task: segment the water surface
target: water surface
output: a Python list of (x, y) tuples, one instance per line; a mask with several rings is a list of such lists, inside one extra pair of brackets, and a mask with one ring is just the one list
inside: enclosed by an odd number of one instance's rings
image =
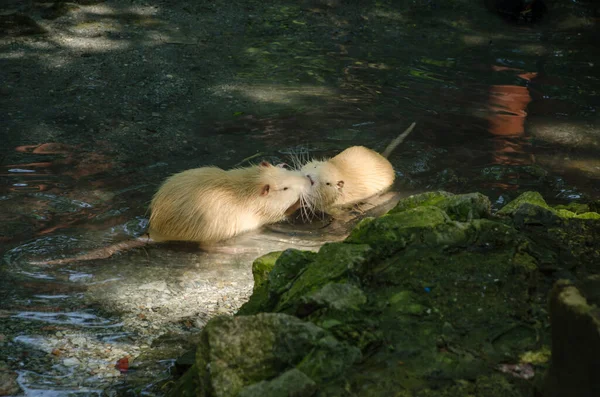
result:
[[(177, 357), (193, 344), (198, 332), (213, 315), (234, 313), (252, 291), (251, 261), (261, 254), (290, 247), (315, 250), (324, 242), (342, 239), (348, 226), (317, 220), (308, 226), (298, 222), (280, 225), (226, 242), (227, 252), (207, 253), (188, 246), (150, 246), (121, 253), (112, 258), (50, 267), (32, 264), (36, 260), (66, 257), (141, 235), (147, 223), (147, 204), (163, 179), (174, 172), (209, 164), (229, 168), (264, 159), (274, 162), (288, 161), (289, 153), (303, 153), (313, 157), (332, 156), (350, 145), (364, 145), (380, 151), (414, 120), (419, 124), (407, 140), (389, 157), (399, 176), (393, 190), (399, 196), (440, 189), (458, 193), (479, 191), (489, 196), (496, 209), (526, 190), (538, 190), (552, 203), (585, 202), (600, 199), (599, 38), (592, 5), (580, 1), (550, 5), (550, 15), (538, 25), (510, 25), (472, 2), (365, 2), (360, 4), (220, 2), (112, 1), (78, 6), (57, 19), (44, 19), (44, 6), (20, 9), (49, 31), (44, 35), (10, 35), (0, 37), (2, 132), (0, 180), (0, 237), (2, 261), (0, 283), (0, 364), (5, 363), (27, 395), (57, 396), (119, 394), (162, 395)], [(9, 2), (6, 14), (24, 6)]]

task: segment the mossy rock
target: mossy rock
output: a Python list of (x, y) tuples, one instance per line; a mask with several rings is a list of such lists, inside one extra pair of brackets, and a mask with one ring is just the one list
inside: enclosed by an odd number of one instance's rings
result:
[(508, 203), (501, 209), (497, 213), (498, 215), (505, 216), (510, 216), (514, 214), (523, 204), (530, 204), (541, 207), (546, 209), (550, 209), (542, 196), (537, 192), (525, 192), (512, 201)]
[(231, 397), (240, 395), (254, 396), (258, 390), (281, 390), (281, 382), (294, 380), (296, 392), (305, 393), (312, 389), (311, 384), (317, 381), (338, 375), (362, 357), (358, 349), (340, 342), (324, 330), (309, 322), (305, 322), (286, 314), (264, 313), (253, 316), (219, 317), (209, 321), (204, 330), (196, 361), (202, 391), (199, 395)]
[(199, 372), (196, 367), (197, 366), (193, 365), (177, 382), (174, 388), (170, 390), (169, 395), (171, 397), (193, 397), (204, 394), (204, 392), (201, 388), (199, 380)]
[(279, 301), (275, 307), (275, 311), (294, 313), (302, 302), (303, 297), (331, 282), (341, 282), (348, 281), (356, 277), (364, 271), (364, 266), (367, 266), (372, 249), (367, 245), (358, 244), (328, 243), (323, 246), (312, 262), (308, 264), (302, 274), (293, 281), (288, 290), (279, 295)]
[(242, 397), (289, 396), (298, 397), (309, 397), (313, 395), (317, 388), (316, 383), (302, 372), (294, 368), (285, 372), (274, 379), (262, 381), (244, 388), (237, 396)]
[(450, 219), (465, 222), (472, 219), (486, 218), (490, 216), (491, 210), (491, 203), (487, 197), (479, 193), (455, 195), (444, 191), (418, 194), (411, 196), (400, 201), (388, 214), (392, 214), (406, 211), (417, 207), (434, 206), (440, 208), (448, 215)]
[(434, 206), (438, 203), (450, 197), (454, 196), (454, 194), (448, 192), (442, 191), (436, 192), (429, 192), (413, 195), (406, 198), (400, 200), (396, 206), (396, 207), (389, 211), (390, 214), (394, 213), (401, 212), (411, 209), (423, 206)]
[(258, 258), (253, 262), (252, 267), (252, 271), (254, 282), (253, 292), (260, 288), (260, 287), (268, 278), (269, 274), (273, 268), (277, 259), (282, 255), (282, 251), (278, 251), (269, 253)]
[[(566, 273), (575, 279), (600, 274), (600, 220), (579, 217), (589, 212), (565, 216), (566, 209), (553, 209), (536, 193), (529, 193), (505, 206), (503, 216), (497, 217), (489, 214), (489, 200), (478, 194), (454, 195), (444, 192), (411, 196), (383, 217), (361, 221), (345, 241), (325, 244), (317, 254), (288, 249), (280, 255), (266, 277), (267, 266), (261, 268), (260, 284), (237, 318), (213, 320), (204, 332), (196, 363), (200, 388), (210, 395), (280, 395), (288, 382), (290, 393), (297, 395), (338, 396), (341, 390), (350, 395), (373, 396), (396, 394), (400, 396), (531, 396), (538, 378), (525, 380), (497, 371), (515, 364), (532, 363), (542, 369), (547, 366), (550, 336), (545, 301), (555, 277)], [(600, 293), (592, 293), (589, 298), (600, 300)]]
[(573, 213), (578, 214), (582, 214), (588, 212), (590, 212), (590, 206), (587, 204), (573, 202), (566, 205), (558, 205), (554, 206), (554, 209), (559, 210), (566, 210)]
[[(289, 249), (282, 252), (274, 252), (263, 256), (254, 261), (253, 266), (254, 286), (253, 293), (249, 301), (244, 304), (238, 311), (240, 315), (256, 313), (260, 311), (268, 311), (272, 309), (275, 303), (270, 298), (284, 292), (290, 287), (292, 281), (302, 273), (304, 269), (312, 260), (317, 254), (313, 252), (301, 251), (293, 249)], [(279, 265), (274, 271), (275, 264)]]
[(390, 254), (402, 249), (412, 242), (418, 240), (421, 234), (425, 230), (432, 230), (439, 225), (443, 224), (451, 220), (444, 211), (436, 207), (428, 206), (409, 209), (401, 212), (391, 213), (377, 219), (366, 220), (359, 223), (354, 229), (345, 241), (346, 243), (357, 244), (368, 244), (380, 255)]
[(525, 192), (499, 210), (497, 214), (503, 216), (521, 216), (520, 221), (528, 222), (526, 218), (544, 218), (543, 224), (554, 223), (560, 222), (557, 218), (591, 219), (596, 220), (600, 219), (600, 214), (589, 211), (589, 206), (584, 204), (573, 203), (566, 206), (557, 206), (553, 208), (548, 205), (540, 194), (536, 192)]

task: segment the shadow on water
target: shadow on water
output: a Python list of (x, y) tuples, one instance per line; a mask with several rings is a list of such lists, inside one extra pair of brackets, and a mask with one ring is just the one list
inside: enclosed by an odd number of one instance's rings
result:
[[(327, 219), (276, 225), (223, 243), (224, 251), (209, 253), (177, 246), (150, 246), (121, 253), (109, 259), (58, 266), (32, 265), (31, 260), (66, 257), (141, 235), (146, 225), (147, 204), (163, 178), (177, 171), (212, 164), (227, 168), (258, 160), (285, 161), (291, 152), (317, 157), (334, 155), (348, 146), (360, 144), (380, 151), (413, 121), (419, 123), (406, 142), (389, 157), (399, 175), (393, 190), (403, 195), (437, 189), (459, 192), (479, 191), (489, 195), (497, 209), (523, 191), (538, 190), (552, 202), (586, 201), (600, 198), (600, 142), (597, 14), (587, 2), (549, 2), (549, 15), (536, 26), (508, 24), (472, 2), (398, 1), (394, 2), (310, 1), (272, 4), (253, 2), (110, 1), (77, 1), (53, 8), (47, 3), (8, 1), (0, 9), (0, 95), (2, 144), (0, 148), (0, 240), (3, 249), (0, 285), (0, 366), (14, 374), (16, 384), (32, 395), (43, 389), (50, 395), (92, 395), (125, 393), (161, 395), (177, 356), (193, 344), (197, 333), (211, 316), (234, 313), (252, 292), (251, 260), (264, 253), (291, 247), (315, 250), (324, 242), (342, 239), (353, 223), (327, 223)], [(400, 197), (396, 195), (373, 210), (385, 210)]]

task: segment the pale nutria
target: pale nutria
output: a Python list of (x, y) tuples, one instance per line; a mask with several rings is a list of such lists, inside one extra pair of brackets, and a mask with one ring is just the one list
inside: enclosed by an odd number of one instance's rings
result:
[(329, 160), (311, 160), (303, 166), (300, 171), (310, 179), (312, 186), (311, 192), (307, 199), (309, 209), (322, 211), (332, 215), (342, 207), (355, 204), (384, 191), (392, 185), (395, 179), (395, 174), (392, 164), (386, 159), (390, 154), (410, 133), (417, 124), (413, 122), (407, 129), (389, 144), (382, 154), (362, 146), (355, 146), (348, 148)]
[(165, 180), (153, 197), (149, 208), (151, 212), (148, 229), (148, 237), (126, 241), (98, 249), (80, 256), (43, 262), (33, 262), (40, 264), (61, 264), (78, 261), (107, 258), (116, 252), (140, 246), (150, 242), (181, 241), (196, 242), (205, 247), (211, 244), (260, 227), (267, 224), (279, 222), (302, 206), (311, 186), (310, 180), (298, 171), (288, 170), (281, 166), (274, 166), (267, 162), (263, 162), (258, 165), (226, 171), (217, 167), (205, 167), (188, 170), (175, 174)]
[(154, 241), (163, 241), (174, 240), (206, 243), (220, 241), (267, 224), (281, 221), (289, 214), (298, 209), (310, 189), (310, 181), (298, 171), (292, 171), (263, 162), (257, 166), (234, 169), (226, 171), (216, 167), (206, 167), (184, 171), (168, 178), (154, 196), (150, 205), (149, 234)]

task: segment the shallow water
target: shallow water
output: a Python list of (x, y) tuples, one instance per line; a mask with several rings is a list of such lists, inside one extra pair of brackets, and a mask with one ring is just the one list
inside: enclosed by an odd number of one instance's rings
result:
[(34, 265), (32, 261), (70, 256), (134, 237), (145, 231), (147, 203), (164, 177), (184, 169), (212, 164), (227, 168), (263, 159), (275, 162), (289, 161), (289, 153), (304, 153), (314, 157), (334, 155), (345, 147), (358, 144), (381, 150), (413, 121), (419, 123), (407, 140), (389, 157), (399, 175), (393, 190), (403, 195), (438, 189), (459, 193), (477, 191), (487, 194), (497, 209), (525, 190), (538, 190), (552, 203), (583, 202), (600, 199), (600, 87), (597, 19), (588, 3), (551, 4), (551, 15), (536, 27), (508, 25), (481, 7), (463, 2), (384, 2), (328, 7), (318, 2), (274, 6), (252, 3), (121, 2), (116, 0), (81, 7), (56, 20), (40, 20), (40, 9), (26, 10), (52, 32), (47, 36), (3, 38), (0, 69), (3, 117), (0, 180), (0, 237), (2, 261), (0, 284), (0, 364), (5, 363), (27, 395), (59, 396), (116, 394), (161, 395), (177, 356), (193, 345), (195, 336), (209, 318), (236, 311), (252, 291), (251, 261), (261, 254), (290, 247), (315, 250), (324, 242), (342, 239), (351, 224), (325, 222), (282, 224), (223, 243), (226, 251), (209, 253), (185, 246), (150, 246), (125, 252), (108, 259), (57, 266)]

